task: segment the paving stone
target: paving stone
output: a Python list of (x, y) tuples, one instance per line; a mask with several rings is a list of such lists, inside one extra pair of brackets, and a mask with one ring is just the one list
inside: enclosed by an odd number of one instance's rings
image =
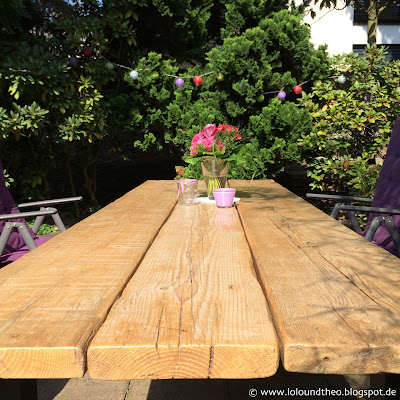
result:
[[(293, 400), (301, 397), (295, 395), (285, 396), (261, 395), (261, 390), (285, 390), (290, 389), (311, 390), (326, 389), (335, 390), (339, 389), (343, 391), (350, 388), (343, 376), (339, 375), (319, 375), (292, 373), (285, 371), (281, 365), (278, 371), (273, 377), (263, 379), (241, 380), (144, 380), (118, 381), (99, 381), (90, 379), (88, 375), (80, 379), (60, 380), (38, 380), (38, 400), (206, 400), (240, 400), (253, 398), (249, 395), (250, 389), (257, 389), (255, 399), (268, 398), (275, 398)], [(356, 398), (351, 396), (303, 396), (309, 400), (339, 400), (343, 399), (350, 400)]]
[(126, 400), (146, 400), (152, 380), (131, 380), (129, 384)]
[(71, 379), (37, 379), (37, 386), (38, 400), (52, 400), (63, 390), (66, 385)]
[[(121, 400), (125, 400), (125, 398), (129, 384), (129, 381), (103, 381), (90, 379), (88, 375), (86, 375), (82, 378), (72, 379), (68, 380), (62, 387), (62, 382), (56, 383), (55, 381), (63, 381), (61, 380), (55, 380), (52, 383), (51, 380), (46, 380), (38, 381), (38, 396), (39, 400)], [(57, 388), (61, 390), (56, 394)], [(42, 382), (44, 381), (51, 381), (49, 382)]]
[(229, 400), (227, 380), (204, 380), (169, 380), (131, 381), (126, 400), (206, 400)]
[[(277, 372), (274, 376), (268, 378), (247, 380), (228, 380), (229, 392), (229, 400), (239, 400), (247, 398), (261, 399), (262, 398), (295, 400), (303, 397), (309, 400), (326, 400), (330, 399), (338, 400), (345, 399), (350, 400), (352, 397), (347, 397), (322, 395), (312, 396), (310, 390), (327, 389), (343, 389), (348, 386), (343, 376), (339, 375), (304, 374), (287, 372), (280, 366)], [(285, 393), (283, 394), (269, 392), (269, 395), (262, 394), (262, 390), (281, 390)], [(298, 391), (296, 395), (296, 388)]]

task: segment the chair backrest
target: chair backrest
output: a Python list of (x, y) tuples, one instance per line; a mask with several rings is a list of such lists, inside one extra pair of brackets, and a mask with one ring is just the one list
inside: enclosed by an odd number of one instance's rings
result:
[[(11, 195), (9, 191), (6, 187), (2, 164), (0, 159), (0, 215), (7, 214), (19, 213), (20, 212)], [(5, 248), (2, 255), (15, 252), (26, 245), (22, 237), (14, 228), (12, 232)], [(0, 232), (2, 232), (5, 225), (5, 221), (0, 221)], [(11, 220), (17, 222), (26, 222), (25, 219), (18, 218)], [(35, 240), (36, 236), (32, 230), (28, 228), (31, 235)]]
[[(383, 165), (381, 169), (372, 204), (373, 207), (391, 208), (400, 209), (400, 118), (398, 118), (393, 127), (391, 137)], [(373, 242), (394, 254), (398, 255), (393, 242), (384, 222), (378, 229), (374, 237)], [(400, 231), (400, 216), (393, 216), (393, 220), (396, 226), (398, 231)], [(382, 216), (382, 214), (370, 214), (368, 223), (364, 232), (365, 234), (372, 220), (376, 216)]]

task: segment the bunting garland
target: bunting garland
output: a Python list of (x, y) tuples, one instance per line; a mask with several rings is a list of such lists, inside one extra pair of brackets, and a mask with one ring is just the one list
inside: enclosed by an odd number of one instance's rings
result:
[[(194, 84), (197, 86), (201, 84), (205, 76), (216, 73), (216, 79), (220, 81), (224, 80), (224, 76), (221, 72), (211, 71), (201, 75), (191, 76), (179, 76), (168, 74), (162, 74), (165, 76), (176, 78), (175, 83), (177, 87), (182, 87), (185, 83), (185, 79), (193, 79)], [(107, 62), (105, 66), (108, 69), (113, 69), (115, 66), (129, 70), (129, 75), (131, 79), (136, 80), (139, 76), (139, 71), (146, 71), (151, 69), (149, 68), (135, 69), (119, 64), (110, 62), (103, 57)], [(283, 87), (281, 90), (264, 92), (257, 96), (256, 100), (259, 102), (263, 102), (267, 94), (277, 93), (278, 99), (283, 100), (287, 97), (287, 91), (286, 93)], [(292, 91), (296, 94), (300, 94), (303, 90), (302, 86), (311, 81), (309, 80), (295, 85)], [(344, 84), (347, 79), (343, 74), (339, 76), (332, 76), (326, 79), (331, 79), (336, 78), (339, 84)], [(352, 66), (347, 65), (345, 66), (332, 66), (332, 69), (336, 69), (342, 72), (347, 72)], [(80, 61), (76, 56), (71, 56), (69, 59), (69, 63), (73, 66), (77, 66)], [(88, 57), (92, 56), (92, 51), (89, 47), (85, 47), (82, 51), (84, 57)], [(155, 70), (152, 75), (156, 79), (160, 74)], [(315, 81), (315, 85), (322, 81)], [(365, 100), (369, 95), (365, 95)]]

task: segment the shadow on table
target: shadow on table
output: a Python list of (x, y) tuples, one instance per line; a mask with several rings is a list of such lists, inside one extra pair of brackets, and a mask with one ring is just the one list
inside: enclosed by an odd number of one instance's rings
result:
[(251, 198), (251, 194), (250, 192), (238, 190), (235, 195), (236, 197), (243, 198)]
[[(282, 193), (278, 192), (275, 190), (273, 188), (267, 191), (267, 189), (265, 192), (261, 191), (254, 190), (252, 191), (250, 187), (249, 189), (245, 190), (239, 189), (237, 190), (235, 196), (241, 198), (249, 198), (254, 197), (258, 199), (265, 199), (266, 201), (275, 199), (276, 198), (283, 199), (288, 198), (292, 198), (296, 195), (288, 190), (286, 194), (283, 195)], [(302, 197), (296, 196), (300, 199)]]

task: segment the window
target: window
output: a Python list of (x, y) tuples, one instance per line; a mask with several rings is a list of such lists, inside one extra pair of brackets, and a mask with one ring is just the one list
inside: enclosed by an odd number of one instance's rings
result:
[[(396, 4), (391, 4), (379, 15), (378, 20), (378, 25), (395, 25), (400, 24), (400, 1)], [(354, 16), (353, 25), (367, 25), (367, 15), (362, 8), (354, 8)], [(367, 5), (369, 0), (359, 0), (363, 5)]]

